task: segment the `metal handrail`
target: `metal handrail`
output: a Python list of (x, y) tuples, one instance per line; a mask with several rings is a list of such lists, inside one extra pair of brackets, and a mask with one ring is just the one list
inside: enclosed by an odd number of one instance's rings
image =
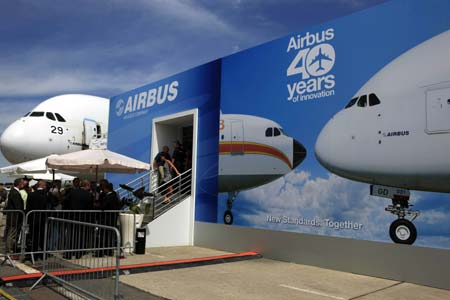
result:
[(162, 187), (174, 182), (174, 181), (179, 180), (182, 176), (187, 174), (191, 175), (192, 174), (188, 174), (193, 170), (191, 169), (188, 170), (184, 172), (179, 175), (178, 175), (167, 182), (166, 182), (158, 187), (157, 189), (160, 189)]
[[(147, 195), (141, 198), (134, 194), (135, 189), (128, 191), (130, 197), (136, 198), (132, 202), (141, 210), (144, 215), (144, 220), (143, 225), (147, 224), (163, 214), (168, 210), (182, 201), (187, 195), (191, 193), (192, 173), (192, 169), (189, 169), (168, 181), (153, 188), (150, 188), (155, 185), (151, 185), (148, 189)], [(152, 175), (159, 175), (156, 172)], [(170, 196), (170, 202), (167, 200)], [(156, 177), (158, 176), (151, 176)], [(156, 179), (158, 178), (151, 178)]]
[[(158, 195), (153, 198), (153, 210), (152, 215), (154, 220), (155, 219), (160, 216), (171, 208), (180, 203), (183, 198), (184, 193), (181, 192), (185, 192), (189, 190), (189, 196), (191, 193), (190, 187), (192, 182), (192, 172), (191, 174), (192, 169), (190, 169), (173, 178), (169, 181), (161, 185), (156, 189), (157, 191), (153, 191), (153, 194)], [(170, 195), (170, 202), (166, 202), (162, 199), (165, 199), (167, 192), (176, 184), (176, 192)]]
[(146, 172), (142, 175), (136, 178), (129, 182), (128, 181), (128, 185), (130, 185), (146, 177), (147, 176), (148, 176), (154, 172), (156, 171), (152, 169), (150, 170), (147, 172)]
[[(126, 185), (131, 187), (134, 188), (138, 186), (142, 187), (142, 186), (146, 187), (150, 187), (151, 181), (152, 176), (155, 171), (151, 170), (134, 179), (126, 184)], [(130, 192), (120, 187), (114, 191), (118, 194), (119, 198), (126, 196), (126, 194)], [(146, 179), (148, 176), (148, 180)]]

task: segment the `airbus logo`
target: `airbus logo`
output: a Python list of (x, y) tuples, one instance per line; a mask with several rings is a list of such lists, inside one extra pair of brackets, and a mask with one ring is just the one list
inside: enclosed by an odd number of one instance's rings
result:
[(402, 136), (407, 136), (411, 133), (407, 130), (402, 130), (404, 131), (397, 131), (387, 132), (386, 134), (386, 132), (382, 134), (384, 138), (385, 137), (389, 137)]
[(320, 76), (326, 74), (333, 68), (335, 60), (335, 52), (333, 47), (329, 44), (322, 44), (318, 45), (311, 49), (307, 56), (306, 62), (306, 66), (308, 73), (312, 76)]
[(163, 85), (126, 96), (126, 101), (123, 99), (119, 99), (115, 105), (116, 115), (120, 118), (123, 114), (125, 118), (133, 117), (147, 113), (147, 109), (155, 105), (160, 105), (166, 102), (170, 102), (176, 100), (178, 93), (179, 81), (174, 81)]
[(125, 108), (125, 104), (123, 100), (124, 99), (119, 99), (116, 104), (116, 112), (117, 116), (119, 116), (120, 117), (123, 113)]
[(319, 77), (325, 75), (331, 71), (335, 63), (335, 58), (336, 56), (334, 48), (331, 44), (327, 43), (323, 43), (310, 48), (303, 49), (299, 51), (292, 61), (287, 70), (287, 76), (300, 75), (303, 80), (308, 79), (311, 77)]

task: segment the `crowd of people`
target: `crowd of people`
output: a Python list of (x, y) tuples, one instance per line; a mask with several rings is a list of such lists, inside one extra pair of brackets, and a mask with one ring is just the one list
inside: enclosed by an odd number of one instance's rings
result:
[[(15, 212), (7, 213), (3, 237), (7, 253), (17, 253), (19, 239), (24, 239), (20, 235), (22, 231), (23, 216), (32, 211), (86, 211), (90, 210), (99, 211), (115, 211), (121, 209), (122, 203), (114, 190), (113, 184), (104, 179), (100, 180), (98, 183), (74, 178), (71, 185), (62, 186), (60, 181), (47, 182), (43, 180), (31, 181), (27, 178), (17, 178), (8, 193), (2, 184), (0, 184), (0, 209), (17, 211)], [(170, 180), (184, 172), (190, 167), (189, 154), (180, 142), (174, 141), (172, 156), (168, 146), (164, 146), (154, 159), (153, 163), (154, 169), (158, 170), (159, 193), (164, 195), (164, 203), (168, 203), (174, 191)], [(44, 229), (46, 217), (28, 220), (30, 229), (26, 241), (20, 240), (21, 244), (26, 242), (28, 251), (43, 251)], [(117, 223), (116, 218), (103, 218), (99, 215), (93, 215), (97, 217), (95, 221), (104, 225), (116, 227)], [(89, 221), (84, 219), (82, 213), (73, 212), (70, 218), (79, 221)]]
[[(23, 216), (20, 212), (27, 213), (31, 211), (42, 210), (67, 210), (71, 211), (96, 210), (102, 211), (107, 210), (119, 210), (122, 205), (113, 187), (113, 184), (104, 179), (97, 183), (86, 180), (80, 180), (80, 178), (74, 178), (71, 185), (61, 186), (61, 181), (55, 181), (52, 183), (42, 180), (37, 181), (30, 185), (30, 180), (26, 178), (17, 178), (12, 186), (6, 198), (4, 193), (0, 191), (0, 200), (5, 210), (11, 210), (18, 211), (15, 213), (11, 212), (6, 215), (6, 223), (3, 236), (7, 252), (12, 253), (17, 253), (17, 247), (23, 221)], [(29, 241), (20, 241), (27, 242), (27, 247), (32, 251), (42, 250), (42, 243), (44, 238), (42, 229), (45, 224), (45, 218), (39, 218), (39, 221), (32, 220), (30, 226), (30, 234)], [(116, 222), (108, 220), (109, 224), (104, 224), (114, 226)]]

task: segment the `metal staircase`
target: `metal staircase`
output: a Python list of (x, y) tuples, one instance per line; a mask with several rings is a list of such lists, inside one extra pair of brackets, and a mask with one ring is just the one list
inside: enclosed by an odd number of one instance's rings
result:
[(190, 169), (167, 182), (158, 185), (158, 172), (153, 170), (146, 173), (130, 182), (115, 190), (120, 199), (124, 200), (130, 204), (130, 210), (144, 214), (144, 223), (146, 224), (151, 222), (180, 203), (191, 195), (192, 169)]

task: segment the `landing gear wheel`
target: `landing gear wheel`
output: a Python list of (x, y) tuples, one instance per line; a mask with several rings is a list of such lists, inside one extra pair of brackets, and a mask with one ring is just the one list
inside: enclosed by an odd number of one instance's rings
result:
[(413, 223), (406, 219), (398, 219), (395, 221), (391, 223), (389, 232), (391, 238), (395, 243), (402, 244), (412, 245), (415, 241), (417, 237), (417, 231)]
[(227, 225), (231, 225), (233, 222), (233, 215), (231, 211), (230, 210), (226, 210), (228, 211), (225, 211), (223, 219), (224, 219), (224, 223)]

